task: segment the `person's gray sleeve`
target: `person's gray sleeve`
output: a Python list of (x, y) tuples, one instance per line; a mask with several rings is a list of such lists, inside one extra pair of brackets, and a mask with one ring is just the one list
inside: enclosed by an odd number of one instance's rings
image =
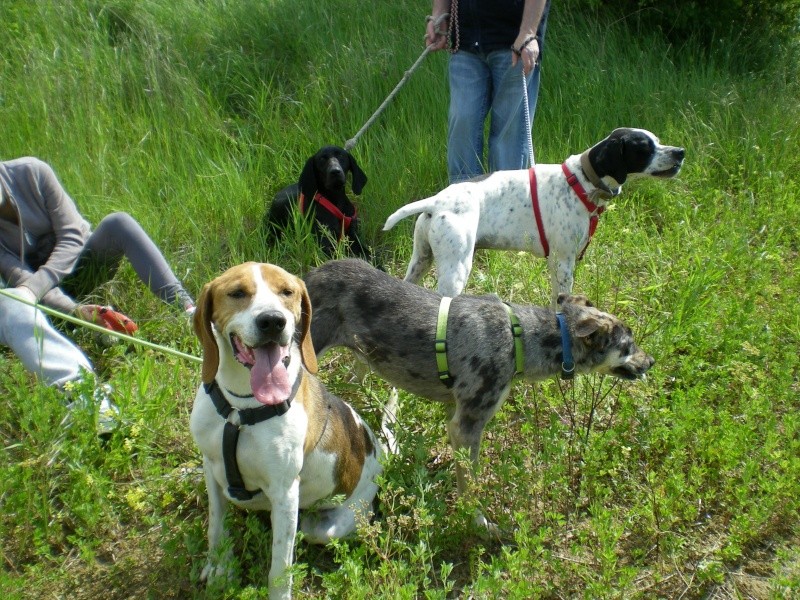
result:
[[(23, 274), (23, 279), (13, 285), (23, 284), (33, 292), (37, 298), (41, 298), (48, 292), (59, 285), (63, 278), (71, 272), (82, 252), (86, 241), (85, 222), (74, 203), (59, 182), (52, 168), (42, 161), (36, 160), (32, 165), (35, 174), (33, 178), (51, 221), (52, 229), (56, 239), (54, 248), (47, 261), (31, 274)], [(33, 195), (38, 190), (30, 190)]]

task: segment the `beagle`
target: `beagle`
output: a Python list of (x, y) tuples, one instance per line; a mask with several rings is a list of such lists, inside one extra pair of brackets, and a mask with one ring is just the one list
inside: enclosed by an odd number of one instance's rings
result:
[(369, 517), (377, 490), (376, 477), (381, 471), (382, 449), (369, 427), (349, 405), (327, 391), (314, 375), (318, 368), (310, 335), (311, 304), (303, 281), (275, 265), (251, 263), (236, 265), (203, 287), (192, 325), (203, 346), (202, 383), (198, 390), (190, 418), (190, 431), (202, 454), (209, 505), (209, 556), (201, 580), (227, 574), (226, 556), (219, 556), (225, 511), (229, 502), (246, 509), (271, 511), (272, 553), (269, 581), (270, 599), (291, 597), (292, 580), (290, 571), (298, 521), (307, 541), (320, 544), (355, 532), (357, 519)]

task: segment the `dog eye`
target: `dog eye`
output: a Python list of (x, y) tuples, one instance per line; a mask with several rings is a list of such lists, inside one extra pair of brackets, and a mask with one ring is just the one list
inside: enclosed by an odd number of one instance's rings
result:
[(240, 299), (245, 297), (246, 296), (246, 292), (241, 288), (236, 288), (228, 293), (228, 297), (235, 299)]
[(287, 297), (291, 297), (294, 293), (292, 289), (288, 288), (284, 288), (278, 293), (282, 296)]

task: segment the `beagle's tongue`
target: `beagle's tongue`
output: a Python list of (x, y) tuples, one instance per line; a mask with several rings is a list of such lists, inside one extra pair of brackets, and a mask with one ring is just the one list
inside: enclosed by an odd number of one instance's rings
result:
[(267, 405), (277, 405), (288, 399), (291, 389), (288, 372), (283, 360), (288, 355), (289, 347), (282, 347), (275, 343), (270, 343), (265, 346), (253, 349), (255, 362), (250, 372), (250, 385), (255, 398), (261, 403)]

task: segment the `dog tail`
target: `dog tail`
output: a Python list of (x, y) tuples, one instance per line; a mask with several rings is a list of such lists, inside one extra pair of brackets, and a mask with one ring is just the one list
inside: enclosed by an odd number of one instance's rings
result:
[(424, 199), (405, 205), (389, 216), (384, 225), (383, 230), (386, 231), (392, 229), (397, 222), (411, 215), (418, 214), (430, 210), (434, 203), (435, 195), (434, 197)]
[(389, 398), (383, 409), (383, 413), (381, 423), (381, 431), (386, 443), (386, 451), (390, 454), (398, 454), (399, 447), (393, 432), (390, 426), (395, 427), (397, 424), (397, 418), (399, 406), (399, 396), (396, 388), (392, 388)]

